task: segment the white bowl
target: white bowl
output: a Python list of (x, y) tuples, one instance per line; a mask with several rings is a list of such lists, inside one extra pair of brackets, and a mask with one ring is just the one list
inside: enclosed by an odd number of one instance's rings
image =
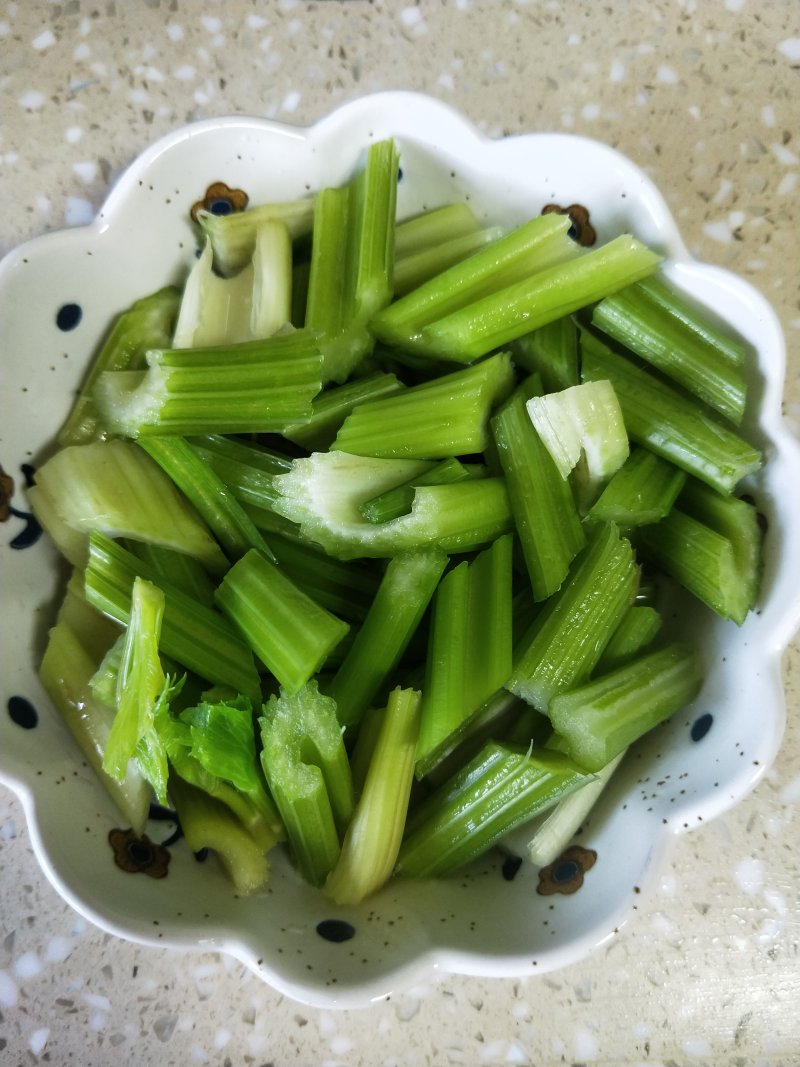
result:
[[(0, 779), (18, 792), (26, 811), (35, 852), (49, 880), (76, 909), (105, 930), (140, 943), (221, 950), (237, 957), (271, 985), (293, 998), (321, 1006), (358, 1006), (407, 986), (431, 969), (486, 976), (532, 975), (570, 964), (609, 938), (630, 918), (639, 893), (673, 836), (732, 807), (756, 784), (775, 757), (785, 724), (780, 654), (800, 622), (800, 499), (796, 491), (800, 452), (779, 415), (786, 355), (777, 319), (765, 300), (742, 279), (691, 259), (661, 196), (644, 174), (615, 151), (586, 139), (561, 134), (536, 134), (491, 141), (442, 103), (414, 94), (386, 93), (360, 99), (307, 130), (255, 119), (232, 118), (199, 122), (164, 138), (143, 154), (119, 180), (94, 224), (33, 239), (0, 264), (0, 316), (3, 338), (3, 464), (18, 486), (0, 550), (3, 566), (3, 713), (0, 717)], [(479, 215), (506, 224), (522, 221), (549, 203), (587, 205), (600, 242), (628, 230), (665, 255), (665, 274), (737, 331), (751, 349), (751, 410), (743, 431), (766, 453), (766, 466), (749, 487), (767, 520), (765, 573), (760, 603), (740, 629), (695, 606), (687, 625), (706, 653), (710, 673), (698, 699), (631, 753), (579, 839), (597, 858), (582, 880), (575, 864), (561, 863), (549, 887), (564, 891), (543, 895), (537, 870), (525, 863), (515, 872), (497, 851), (447, 881), (394, 883), (359, 908), (339, 908), (301, 881), (285, 858), (276, 855), (268, 889), (250, 898), (237, 898), (213, 861), (201, 868), (182, 840), (170, 846), (169, 876), (159, 879), (122, 872), (114, 863), (107, 834), (122, 821), (52, 709), (35, 673), (64, 574), (44, 537), (24, 549), (13, 545), (26, 539), (23, 466), (45, 457), (91, 354), (114, 314), (163, 284), (182, 282), (196, 252), (189, 209), (217, 179), (248, 192), (251, 203), (292, 198), (347, 179), (366, 144), (391, 134), (402, 153), (398, 211), (403, 215), (467, 196)], [(81, 308), (80, 321), (70, 330), (58, 328), (58, 311), (67, 304)], [(168, 823), (150, 822), (148, 836), (161, 843), (173, 829)], [(36, 728), (18, 724), (33, 709)]]

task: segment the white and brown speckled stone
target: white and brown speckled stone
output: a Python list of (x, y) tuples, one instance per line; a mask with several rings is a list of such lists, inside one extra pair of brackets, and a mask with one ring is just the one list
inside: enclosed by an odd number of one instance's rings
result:
[[(191, 119), (240, 112), (307, 124), (357, 94), (391, 88), (414, 88), (453, 103), (490, 135), (554, 128), (585, 134), (613, 144), (647, 170), (665, 195), (694, 254), (746, 276), (773, 302), (790, 349), (785, 411), (800, 428), (798, 189), (800, 185), (800, 8), (791, 0), (496, 2), (262, 2), (198, 0), (22, 0), (0, 5), (0, 252), (37, 233), (90, 219), (116, 176), (151, 140)], [(441, 977), (363, 1012), (333, 1013), (303, 1008), (277, 995), (229, 958), (143, 950), (86, 926), (53, 892), (33, 860), (21, 807), (8, 791), (0, 793), (0, 1060), (5, 1063), (160, 1064), (470, 1064), (643, 1063), (796, 1064), (800, 1053), (798, 938), (800, 931), (800, 754), (797, 645), (786, 656), (788, 728), (779, 759), (755, 792), (731, 813), (677, 840), (657, 891), (642, 903), (635, 921), (589, 960), (529, 982)]]

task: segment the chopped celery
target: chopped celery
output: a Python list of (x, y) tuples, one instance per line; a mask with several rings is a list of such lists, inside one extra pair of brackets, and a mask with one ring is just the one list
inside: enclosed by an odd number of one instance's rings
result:
[(270, 697), (259, 720), (262, 737), (261, 761), (268, 784), (281, 816), (292, 852), (302, 874), (314, 885), (322, 885), (340, 855), (341, 838), (352, 817), (355, 801), (351, 773), (333, 700), (320, 694), (316, 682), (309, 682), (294, 695), (282, 693)]
[(103, 770), (119, 781), (125, 778), (129, 761), (135, 759), (142, 773), (152, 786), (159, 804), (166, 804), (168, 770), (166, 753), (158, 736), (156, 721), (160, 714), (168, 714), (168, 703), (174, 688), (173, 682), (164, 673), (159, 656), (159, 644), (165, 599), (163, 592), (151, 583), (138, 577), (133, 581), (130, 614), (123, 642), (117, 679), (116, 712), (103, 756)]
[(277, 560), (284, 572), (315, 601), (330, 612), (352, 622), (364, 620), (379, 587), (381, 576), (370, 564), (360, 560), (348, 563), (329, 556), (313, 543), (290, 539), (277, 534), (270, 541)]
[(202, 604), (210, 607), (213, 603), (214, 583), (206, 570), (198, 560), (188, 555), (147, 542), (129, 539), (124, 542), (124, 547), (133, 555), (144, 563), (152, 573), (154, 584), (161, 586), (162, 579), (185, 593)]
[(217, 602), (224, 614), (288, 693), (296, 693), (321, 667), (329, 654), (347, 633), (349, 626), (316, 603), (273, 563), (255, 549), (251, 549), (229, 569), (215, 593)]
[(343, 383), (371, 348), (373, 341), (367, 327), (367, 321), (390, 301), (392, 293), (397, 176), (399, 155), (392, 139), (373, 143), (368, 150), (364, 167), (347, 185), (323, 190), (317, 195), (311, 249), (311, 259), (305, 325), (322, 334), (324, 355), (323, 380)]
[(667, 514), (675, 502), (686, 480), (686, 473), (646, 448), (634, 447), (626, 461), (611, 478), (588, 512), (590, 519), (614, 522), (622, 527), (637, 526), (658, 521)]
[(359, 404), (345, 419), (332, 446), (335, 450), (369, 456), (392, 458), (436, 459), (482, 452), (487, 445), (489, 416), (494, 406), (508, 395), (514, 385), (514, 371), (508, 353), (499, 353), (480, 363), (451, 373), (389, 396)]
[(521, 386), (491, 420), (491, 424), (497, 456), (504, 475), (515, 525), (535, 600), (544, 600), (560, 587), (575, 556), (584, 545), (586, 539), (569, 483), (560, 476), (551, 455), (544, 446), (526, 411), (526, 391)]
[[(578, 254), (577, 245), (568, 237), (569, 221), (565, 216), (550, 214), (535, 217), (501, 238), (437, 275), (391, 304), (373, 319), (370, 327), (380, 340), (392, 345), (416, 347), (419, 334), (424, 327), (462, 309), (483, 297), (491, 297), (504, 287), (539, 270), (569, 259)], [(446, 359), (464, 363), (471, 362), (475, 356), (454, 348), (436, 354)]]
[[(212, 683), (227, 685), (256, 701), (261, 698), (261, 685), (250, 650), (219, 613), (194, 600), (162, 579), (157, 579), (166, 598), (160, 644), (162, 653)], [(138, 576), (154, 582), (156, 576), (147, 565), (110, 539), (96, 532), (89, 537), (89, 559), (85, 574), (86, 599), (102, 613), (124, 625), (128, 624), (133, 583)]]
[(539, 327), (573, 312), (653, 272), (661, 258), (630, 235), (621, 235), (605, 245), (579, 256), (536, 271), (525, 278), (432, 322), (417, 325), (415, 336), (409, 342), (414, 349), (437, 357), (469, 362)]
[(438, 247), (444, 242), (477, 232), (481, 227), (469, 204), (457, 202), (423, 212), (396, 224), (395, 235), (395, 256), (396, 260), (408, 257), (425, 250)]
[(626, 427), (631, 440), (650, 448), (653, 452), (725, 493), (731, 492), (742, 478), (757, 471), (763, 461), (760, 452), (725, 425), (702, 405), (610, 348), (585, 330), (581, 337), (583, 380), (609, 379), (613, 385), (621, 406)]
[[(132, 442), (109, 440), (64, 448), (49, 459), (36, 471), (36, 483), (29, 495), (34, 510), (60, 547), (64, 547), (73, 565), (84, 566), (86, 559), (86, 539), (93, 530), (101, 530), (109, 535), (148, 541), (192, 555), (217, 574), (226, 568), (227, 562), (216, 541), (172, 481), (161, 471), (156, 463)], [(65, 541), (61, 527), (81, 533), (81, 541)], [(46, 509), (40, 506), (46, 500)]]
[(569, 844), (598, 800), (624, 756), (623, 750), (577, 789), (560, 800), (537, 827), (527, 846), (529, 860), (539, 867), (544, 867), (555, 861)]
[(381, 887), (391, 875), (402, 840), (413, 780), (414, 761), (419, 721), (420, 694), (412, 690), (403, 690), (398, 687), (390, 693), (367, 771), (362, 791), (345, 834), (340, 855), (325, 883), (325, 893), (338, 904), (356, 904)]
[(331, 446), (343, 421), (357, 405), (399, 392), (404, 389), (403, 383), (392, 373), (377, 373), (360, 378), (356, 378), (338, 386), (330, 387), (322, 391), (312, 400), (310, 417), (303, 422), (286, 427), (283, 432), (285, 437), (310, 451), (323, 451)]
[(180, 720), (189, 727), (189, 753), (210, 774), (230, 783), (245, 796), (259, 812), (276, 837), (281, 833), (281, 825), (274, 803), (266, 791), (256, 747), (252, 704), (247, 698), (239, 697), (232, 700), (206, 700), (193, 707), (185, 709), (180, 713)]
[(516, 364), (532, 373), (539, 372), (546, 392), (565, 389), (579, 384), (579, 359), (578, 328), (572, 316), (566, 315), (546, 324), (514, 341), (510, 347)]
[[(637, 546), (643, 558), (670, 576), (711, 608), (715, 613), (740, 625), (755, 606), (760, 574), (760, 538), (756, 528), (751, 539), (736, 540), (676, 505), (662, 521), (639, 528), (637, 535)], [(749, 526), (751, 517), (745, 513), (742, 518)]]
[(134, 438), (142, 434), (194, 434), (203, 433), (276, 432), (311, 415), (311, 400), (320, 391), (322, 358), (317, 335), (306, 330), (297, 330), (231, 346), (184, 349), (152, 349), (147, 352), (147, 372), (104, 372), (97, 379), (95, 399), (109, 431)]
[(427, 485), (452, 484), (472, 478), (485, 476), (487, 470), (483, 465), (465, 464), (454, 457), (449, 457), (434, 464), (426, 471), (405, 482), (374, 497), (360, 505), (359, 510), (362, 516), (372, 523), (386, 522), (411, 512), (416, 487)]
[(444, 876), (483, 854), (505, 834), (554, 804), (585, 781), (585, 776), (575, 764), (559, 753), (490, 741), (471, 761), (427, 798), (410, 814), (395, 869), (404, 877), (427, 877)]
[(218, 477), (243, 506), (269, 511), (278, 495), (273, 484), (274, 476), (291, 471), (291, 459), (278, 451), (228, 436), (213, 434), (205, 434), (187, 439), (190, 446), (200, 458)]
[(591, 485), (597, 485), (617, 471), (629, 454), (629, 443), (620, 405), (612, 385), (607, 381), (597, 380), (576, 385), (560, 391), (532, 397), (527, 401), (528, 413), (541, 440), (550, 453), (562, 477), (566, 478), (582, 458), (585, 462), (587, 476)]
[(94, 387), (99, 375), (106, 371), (134, 370), (143, 365), (146, 351), (152, 348), (161, 348), (170, 344), (173, 333), (174, 323), (180, 305), (180, 291), (173, 287), (167, 287), (137, 301), (116, 320), (109, 335), (93, 360), (68, 417), (58, 434), (58, 444), (62, 447), (84, 443), (107, 435), (93, 397)]
[(608, 335), (736, 424), (741, 423), (746, 401), (746, 384), (742, 367), (731, 362), (726, 353), (709, 344), (649, 295), (648, 290), (639, 285), (633, 285), (601, 301), (592, 311), (592, 323)]
[(39, 675), (44, 689), (106, 791), (136, 833), (143, 831), (148, 815), (151, 793), (148, 783), (134, 763), (128, 763), (122, 778), (118, 780), (105, 772), (102, 765), (103, 756), (114, 719), (114, 710), (97, 699), (91, 691), (90, 682), (99, 664), (94, 635), (94, 622), (90, 623), (88, 642), (85, 628), (73, 613), (68, 615), (61, 610), (55, 626), (48, 632), (47, 643), (39, 668)]
[(248, 264), (243, 270), (231, 277), (221, 277), (213, 270), (213, 252), (210, 242), (206, 241), (202, 254), (195, 262), (184, 286), (179, 314), (170, 347), (180, 349), (243, 343), (264, 335), (254, 334), (251, 326), (254, 273), (252, 264)]
[[(453, 773), (478, 751), (488, 740), (499, 737), (505, 741), (512, 723), (517, 723), (523, 710), (530, 710), (529, 706), (502, 687), (463, 719), (442, 741), (422, 757), (418, 751), (415, 767), (415, 774), (418, 779), (434, 784), (439, 784)], [(537, 721), (547, 722), (539, 713), (535, 713)]]
[(645, 733), (672, 715), (696, 697), (702, 684), (703, 668), (697, 650), (677, 642), (657, 651), (642, 654), (620, 667), (589, 682), (556, 695), (550, 701), (548, 715), (557, 733), (565, 739), (569, 755), (580, 766), (591, 772), (598, 771)]
[(520, 645), (513, 671), (507, 687), (540, 711), (546, 712), (552, 698), (556, 693), (572, 687), (589, 677), (611, 635), (634, 598), (639, 578), (630, 543), (621, 537), (614, 524), (607, 524), (590, 532), (588, 545), (574, 561), (567, 578), (559, 591), (546, 601)]
[(186, 496), (211, 530), (231, 561), (240, 559), (251, 547), (272, 558), (272, 554), (262, 535), (235, 496), (213, 470), (192, 448), (184, 438), (170, 435), (160, 435), (139, 440), (139, 444), (158, 464)]
[(238, 892), (249, 893), (261, 888), (268, 880), (269, 866), (264, 850), (226, 805), (203, 790), (195, 787), (173, 772), (169, 781), (169, 795), (175, 807), (183, 834), (190, 849), (197, 854), (207, 848), (215, 852), (226, 874)]
[(356, 725), (398, 664), (433, 595), (447, 561), (446, 553), (433, 549), (399, 554), (390, 559), (376, 595), (348, 653), (328, 688), (328, 694), (335, 699), (340, 723), (347, 728)]
[(394, 298), (400, 298), (450, 267), (462, 261), (485, 246), (499, 240), (506, 232), (502, 227), (493, 226), (480, 229), (448, 239), (437, 245), (425, 247), (413, 253), (395, 259), (394, 272)]
[(239, 271), (251, 261), (256, 245), (257, 235), (263, 223), (279, 221), (286, 227), (292, 239), (308, 234), (312, 229), (314, 213), (314, 198), (264, 204), (243, 211), (220, 215), (205, 210), (198, 212), (197, 221), (202, 232), (213, 248), (215, 269), (223, 276), (229, 276)]
[(447, 552), (466, 551), (483, 546), (510, 528), (511, 518), (505, 486), (501, 478), (485, 478), (451, 484), (416, 488), (411, 512), (387, 523), (373, 524), (364, 519), (359, 510), (362, 503), (384, 491), (410, 479), (428, 467), (423, 461), (366, 457), (331, 451), (296, 460), (290, 473), (275, 479), (280, 496), (274, 510), (300, 525), (303, 536), (319, 544), (330, 553), (344, 559), (362, 556), (381, 557), (426, 547), (437, 547)]
[(650, 605), (633, 603), (628, 609), (613, 632), (598, 661), (595, 669), (596, 673), (604, 673), (621, 665), (652, 643), (661, 628), (663, 620), (657, 609)]
[(257, 229), (255, 250), (253, 256), (253, 283), (251, 332), (254, 337), (268, 337), (290, 324), (292, 311), (292, 242), (288, 227), (281, 219), (263, 221)]
[(512, 664), (512, 537), (507, 535), (498, 539), (470, 563), (463, 561), (443, 578), (435, 595), (422, 702), (417, 760), (423, 761), (508, 680)]

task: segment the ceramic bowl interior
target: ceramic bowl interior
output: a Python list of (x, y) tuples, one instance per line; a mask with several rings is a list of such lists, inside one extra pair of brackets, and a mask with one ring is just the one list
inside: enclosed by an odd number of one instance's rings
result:
[[(564, 134), (535, 134), (492, 141), (440, 102), (411, 94), (392, 93), (363, 98), (307, 130), (244, 117), (205, 121), (174, 133), (150, 148), (122, 175), (93, 225), (40, 237), (9, 255), (0, 267), (0, 318), (4, 337), (2, 465), (16, 485), (0, 548), (3, 568), (3, 713), (0, 717), (0, 778), (22, 798), (36, 854), (48, 878), (73, 906), (107, 931), (139, 942), (231, 952), (277, 989), (304, 1002), (327, 1006), (358, 1006), (402, 988), (433, 969), (487, 976), (540, 974), (576, 960), (610, 938), (627, 921), (673, 835), (729, 809), (754, 786), (776, 755), (785, 722), (780, 655), (798, 625), (800, 515), (798, 447), (780, 419), (785, 350), (776, 317), (762, 297), (741, 279), (690, 258), (661, 195), (640, 169), (604, 145)], [(680, 628), (702, 647), (710, 669), (698, 699), (631, 752), (569, 854), (546, 875), (499, 849), (449, 880), (391, 884), (359, 908), (338, 908), (300, 880), (285, 857), (276, 857), (266, 891), (238, 899), (212, 860), (201, 868), (182, 840), (171, 845), (168, 877), (125, 873), (115, 865), (107, 836), (121, 821), (49, 704), (35, 672), (64, 578), (63, 568), (29, 517), (23, 486), (47, 453), (89, 359), (116, 313), (163, 284), (183, 282), (197, 247), (188, 212), (213, 181), (246, 191), (252, 203), (293, 198), (348, 179), (371, 141), (393, 135), (400, 145), (402, 174), (398, 192), (400, 217), (465, 197), (486, 220), (513, 225), (553, 204), (587, 206), (601, 242), (627, 230), (663, 253), (668, 277), (738, 333), (748, 345), (752, 402), (744, 432), (766, 452), (766, 466), (748, 487), (767, 520), (766, 559), (761, 603), (741, 628), (721, 622), (695, 603), (680, 605)], [(171, 837), (171, 824), (152, 820), (147, 833), (158, 844)]]

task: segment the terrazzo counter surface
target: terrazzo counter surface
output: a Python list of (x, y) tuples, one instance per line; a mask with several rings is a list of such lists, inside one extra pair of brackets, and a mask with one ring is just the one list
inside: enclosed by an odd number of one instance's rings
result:
[[(800, 428), (798, 196), (800, 169), (800, 8), (794, 0), (491, 3), (243, 2), (30, 0), (0, 5), (0, 253), (37, 234), (91, 220), (118, 173), (157, 137), (194, 119), (238, 113), (308, 124), (361, 93), (398, 88), (423, 91), (453, 104), (490, 136), (545, 129), (582, 133), (614, 145), (647, 171), (662, 190), (693, 254), (750, 279), (773, 304), (786, 334), (790, 359), (784, 409), (795, 428)], [(533, 980), (491, 980), (440, 975), (368, 1009), (340, 1012), (307, 1008), (280, 996), (229, 957), (143, 949), (100, 932), (63, 904), (36, 865), (20, 803), (0, 788), (0, 1062), (14, 1067), (34, 1063), (276, 1065), (615, 1064), (796, 1065), (800, 1059), (800, 731), (797, 726), (799, 653), (795, 644), (785, 658), (788, 728), (779, 757), (752, 794), (727, 815), (676, 839), (656, 882), (619, 935), (583, 962)]]

